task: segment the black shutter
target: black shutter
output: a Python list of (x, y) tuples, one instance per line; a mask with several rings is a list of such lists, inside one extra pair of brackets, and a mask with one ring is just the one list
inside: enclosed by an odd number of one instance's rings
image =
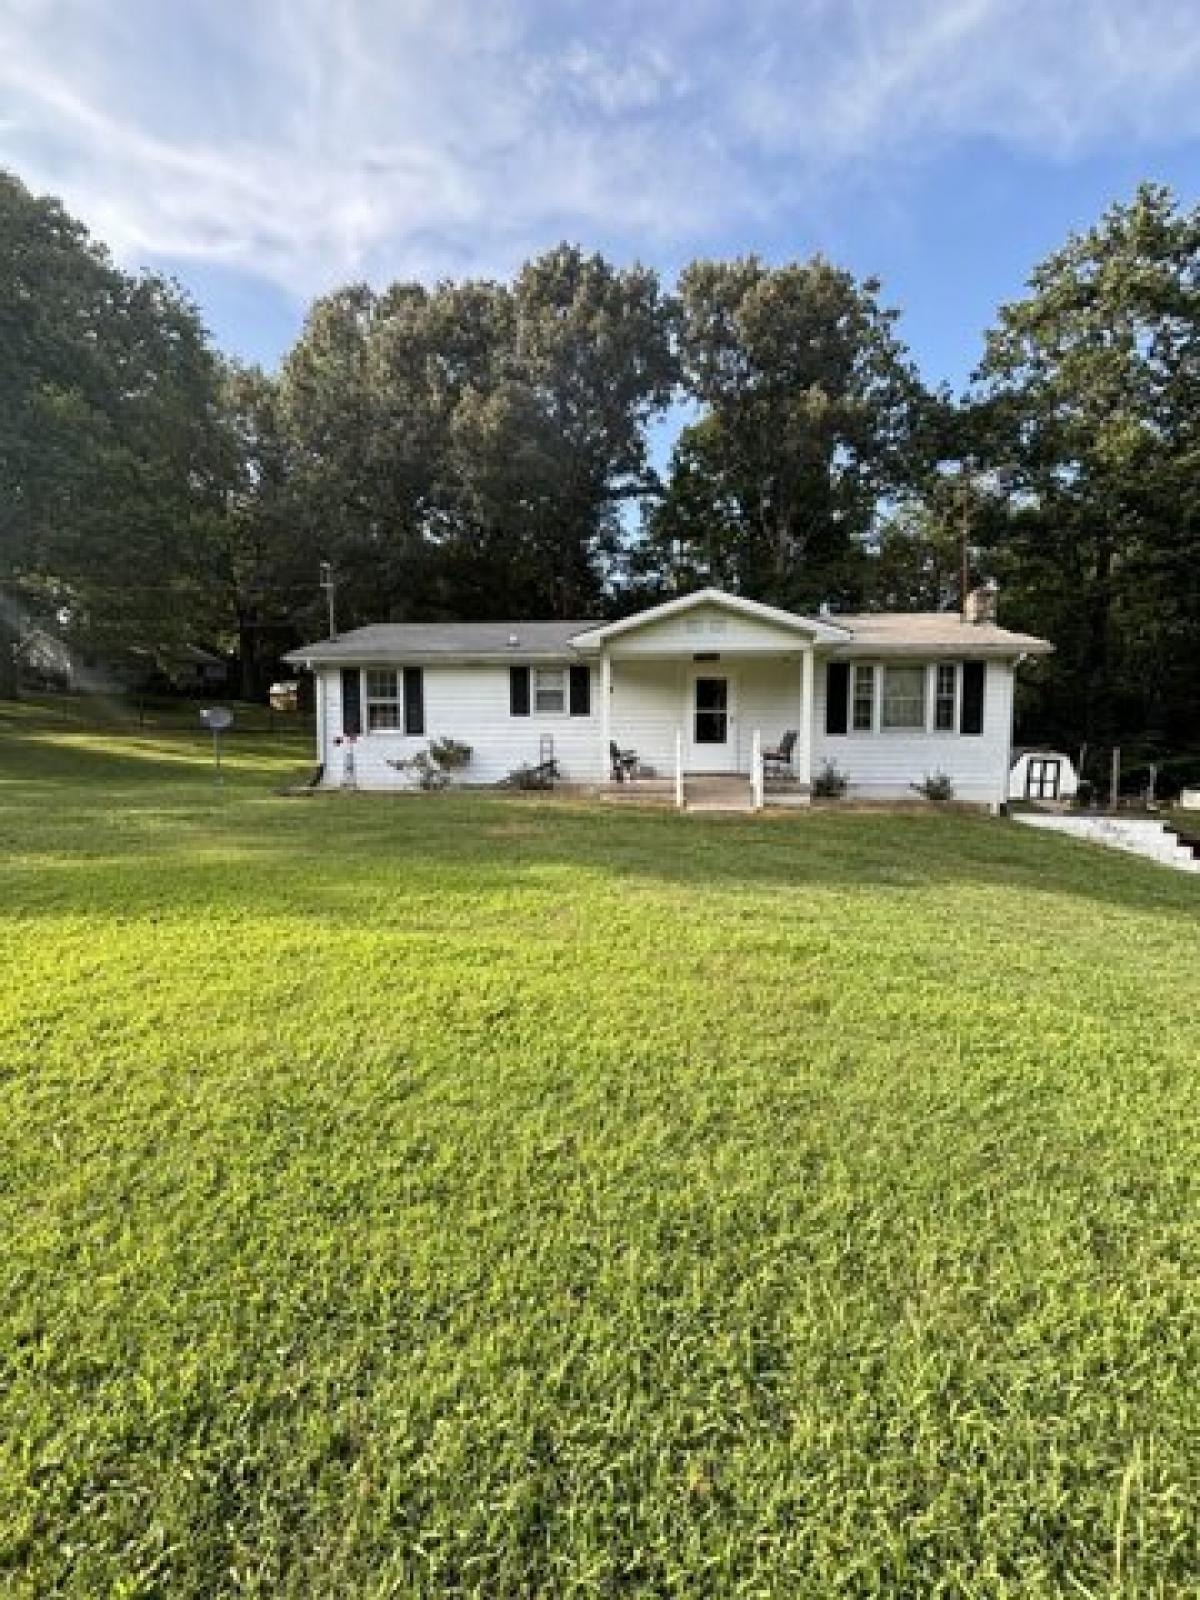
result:
[(826, 678), (825, 730), (827, 735), (843, 735), (847, 733), (847, 719), (849, 684), (849, 664), (845, 662), (832, 662), (827, 663)]
[(979, 661), (965, 661), (963, 667), (960, 731), (964, 735), (982, 735), (984, 723), (984, 696), (986, 663)]
[(361, 674), (358, 668), (350, 668), (341, 670), (342, 716), (342, 737), (357, 737), (362, 734)]
[(572, 716), (590, 716), (590, 668), (585, 665), (571, 665), (570, 670), (570, 704), (569, 709)]
[(526, 666), (511, 666), (510, 671), (510, 715), (515, 716), (528, 716), (530, 712), (530, 669)]
[(423, 679), (423, 670), (418, 667), (406, 667), (403, 672), (404, 731), (407, 736), (423, 735), (425, 730)]

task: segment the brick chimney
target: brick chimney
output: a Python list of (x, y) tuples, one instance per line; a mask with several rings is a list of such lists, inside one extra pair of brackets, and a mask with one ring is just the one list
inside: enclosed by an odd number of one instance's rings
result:
[(963, 613), (964, 622), (974, 625), (995, 625), (997, 618), (998, 589), (993, 581), (971, 590), (966, 597)]

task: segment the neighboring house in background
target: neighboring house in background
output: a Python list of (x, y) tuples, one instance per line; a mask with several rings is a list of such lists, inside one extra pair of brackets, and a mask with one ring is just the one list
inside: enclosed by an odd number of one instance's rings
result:
[(16, 653), (19, 674), (24, 682), (42, 688), (69, 690), (73, 683), (73, 663), (71, 653), (62, 641), (45, 629), (35, 628), (26, 633), (19, 643)]
[(195, 645), (189, 644), (159, 651), (156, 658), (157, 667), (172, 688), (182, 693), (210, 693), (224, 691), (229, 685), (231, 676), (229, 660)]
[(353, 742), (355, 782), (366, 789), (406, 788), (411, 780), (392, 765), (438, 737), (470, 745), (472, 756), (462, 782), (493, 784), (518, 766), (543, 759), (549, 743), (566, 781), (591, 785), (611, 781), (610, 746), (634, 750), (643, 766), (670, 777), (679, 762), (685, 774), (751, 774), (755, 745), (774, 746), (795, 729), (792, 771), (798, 793), (806, 793), (813, 774), (831, 761), (848, 777), (852, 797), (911, 798), (911, 786), (938, 771), (950, 776), (958, 799), (998, 809), (1008, 797), (1014, 674), (1019, 662), (1053, 648), (1041, 639), (1004, 630), (994, 623), (994, 593), (976, 592), (966, 614), (936, 613), (803, 616), (709, 588), (609, 623), (591, 621), (375, 625), (303, 647), (284, 658), (316, 675), (317, 754), (329, 786), (342, 782), (347, 739)]
[(58, 690), (110, 695), (167, 690), (194, 694), (222, 692), (229, 686), (230, 668), (227, 659), (192, 644), (155, 651), (137, 648), (108, 655), (75, 648), (45, 628), (34, 628), (24, 637), (18, 649), (19, 669), (29, 684)]
[(1014, 759), (1010, 774), (1008, 794), (1010, 799), (1040, 802), (1057, 802), (1071, 800), (1078, 794), (1079, 777), (1072, 759), (1066, 752), (1043, 749), (1014, 750)]

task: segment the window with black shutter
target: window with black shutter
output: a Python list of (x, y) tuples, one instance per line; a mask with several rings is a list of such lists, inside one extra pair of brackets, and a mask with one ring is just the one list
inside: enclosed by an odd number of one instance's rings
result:
[(826, 666), (825, 730), (827, 735), (845, 735), (847, 731), (847, 721), (849, 686), (849, 664), (845, 662), (831, 662)]
[(423, 669), (416, 667), (406, 667), (403, 674), (404, 733), (409, 736), (423, 735), (425, 730), (424, 696), (423, 687)]
[(963, 663), (960, 723), (960, 733), (964, 735), (982, 735), (984, 723), (984, 698), (986, 663), (979, 661), (968, 661)]
[(590, 669), (585, 665), (573, 665), (570, 669), (569, 699), (570, 716), (590, 716)]
[(530, 674), (528, 666), (511, 666), (510, 671), (510, 715), (515, 716), (528, 716), (530, 712)]
[(362, 708), (360, 672), (358, 668), (349, 668), (341, 670), (342, 721), (342, 737), (359, 737), (362, 731)]

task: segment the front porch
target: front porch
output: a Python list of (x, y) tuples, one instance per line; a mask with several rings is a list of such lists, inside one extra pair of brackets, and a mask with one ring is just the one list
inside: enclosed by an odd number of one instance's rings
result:
[[(600, 665), (602, 792), (612, 799), (676, 805), (688, 809), (756, 809), (765, 804), (808, 804), (813, 744), (813, 660), (810, 648), (770, 654), (701, 652), (651, 658), (604, 653)], [(771, 754), (783, 750), (787, 758), (771, 761)]]
[(610, 780), (592, 790), (604, 802), (610, 804), (696, 811), (753, 811), (764, 808), (806, 808), (811, 802), (810, 788), (791, 781), (767, 780), (758, 799), (749, 775), (685, 775), (682, 784), (682, 801), (676, 779), (653, 776), (618, 782)]
[[(828, 619), (806, 617), (707, 589), (575, 636), (574, 649), (599, 665), (599, 769), (612, 793), (641, 783), (668, 784), (671, 801), (680, 809), (692, 803), (759, 809), (769, 793), (806, 804), (811, 780), (814, 744), (814, 654), (816, 647), (841, 646), (850, 635)], [(783, 749), (786, 758), (773, 762), (770, 755)]]

